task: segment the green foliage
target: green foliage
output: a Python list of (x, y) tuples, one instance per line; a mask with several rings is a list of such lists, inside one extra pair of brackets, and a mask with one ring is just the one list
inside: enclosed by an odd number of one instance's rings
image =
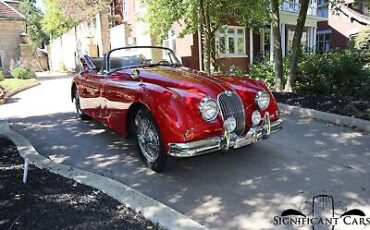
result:
[(44, 0), (45, 5), (45, 9), (46, 9), (44, 17), (42, 21), (42, 27), (44, 32), (51, 35), (51, 36), (56, 37), (61, 35), (65, 32), (72, 28), (76, 25), (76, 22), (69, 17), (65, 17), (63, 14), (63, 10), (61, 6), (59, 5), (58, 4), (56, 0)]
[(113, 0), (56, 0), (56, 4), (60, 6), (63, 6), (62, 10), (61, 10), (65, 18), (71, 18), (73, 21), (78, 22), (84, 21), (92, 19), (95, 15), (95, 14), (101, 10), (108, 9), (109, 6), (112, 1)]
[[(274, 87), (275, 83), (275, 78), (274, 63), (272, 62), (267, 62), (266, 61), (262, 62), (254, 63), (254, 64), (250, 66), (250, 69), (249, 74), (251, 78), (258, 80), (264, 81), (267, 85), (268, 87), (272, 89)], [(282, 84), (285, 84), (287, 80), (289, 65), (289, 60), (290, 59), (286, 58), (283, 61), (283, 80)]]
[(5, 79), (5, 77), (1, 69), (0, 72), (0, 81), (4, 81)]
[(271, 62), (259, 62), (261, 63), (256, 63), (250, 66), (250, 70), (249, 75), (251, 78), (265, 82), (269, 88), (273, 88), (274, 86), (274, 80), (275, 76), (274, 71), (274, 64)]
[[(366, 51), (361, 51), (353, 49), (347, 49), (313, 55), (306, 55), (302, 57), (298, 64), (298, 76), (296, 82), (296, 90), (299, 92), (305, 92), (314, 94), (350, 96), (366, 98), (370, 98), (370, 52)], [(251, 65), (249, 73), (251, 78), (264, 81), (272, 89), (274, 85), (274, 67), (272, 62), (262, 62)], [(286, 83), (289, 67), (288, 58), (285, 58), (283, 65), (283, 83)]]
[(47, 44), (49, 40), (49, 36), (42, 30), (42, 26), (41, 22), (43, 18), (43, 14), (42, 13), (35, 5), (35, 4), (29, 1), (22, 1), (20, 4), (20, 11), (25, 17), (26, 22), (27, 26), (27, 32), (29, 36), (31, 42), (34, 46), (41, 47), (43, 43), (44, 44)]
[(18, 60), (11, 60), (10, 65), (10, 71), (12, 76), (17, 79), (22, 79), (24, 80), (34, 78), (36, 77), (34, 73), (27, 69), (24, 65), (22, 59)]
[(359, 49), (368, 50), (370, 51), (370, 25), (368, 25), (365, 29), (361, 31), (355, 39), (355, 48)]
[[(182, 35), (195, 32), (198, 30), (198, 26), (203, 23), (200, 19), (200, 0), (142, 0), (147, 6), (147, 14), (145, 19), (151, 26), (150, 28), (153, 35), (157, 36), (159, 43), (165, 38), (174, 22), (181, 22), (184, 26), (182, 33)], [(236, 0), (232, 1), (218, 0), (203, 0), (206, 15), (209, 19), (211, 27), (213, 33), (224, 25), (228, 24), (231, 18), (242, 25), (248, 25), (254, 28), (261, 26), (265, 22), (269, 20), (268, 11), (269, 1), (263, 0)]]
[(11, 72), (11, 74), (14, 78), (18, 79), (22, 79), (24, 80), (34, 78), (34, 74), (30, 71), (22, 67), (18, 67), (14, 68)]
[(186, 34), (193, 33), (197, 31), (201, 32), (204, 51), (205, 69), (209, 73), (213, 66), (216, 72), (218, 68), (215, 37), (217, 31), (232, 20), (240, 25), (248, 26), (252, 28), (257, 28), (269, 20), (268, 13), (269, 0), (235, 0), (231, 1), (219, 0), (142, 0), (147, 6), (147, 15), (143, 18), (150, 26), (150, 31), (153, 36), (157, 38), (157, 43), (161, 43), (167, 36), (170, 29), (176, 21), (183, 25), (180, 37)]
[(299, 64), (299, 71), (296, 86), (297, 90), (300, 91), (328, 95), (335, 94), (336, 95), (362, 97), (370, 97), (370, 70), (366, 67), (370, 57), (369, 53), (351, 49), (334, 51), (316, 55), (305, 56)]

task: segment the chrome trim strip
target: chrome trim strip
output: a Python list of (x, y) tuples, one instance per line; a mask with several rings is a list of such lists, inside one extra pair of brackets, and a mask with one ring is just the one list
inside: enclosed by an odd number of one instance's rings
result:
[[(203, 140), (186, 143), (169, 143), (169, 155), (176, 157), (182, 158), (196, 156), (221, 150), (225, 142), (224, 137), (214, 137)], [(264, 137), (268, 138), (270, 135), (275, 133), (279, 131), (283, 128), (283, 119), (278, 119), (277, 121), (269, 123), (269, 127), (265, 127), (261, 126), (250, 128), (250, 129), (245, 136), (238, 136), (234, 133), (231, 133), (229, 137), (229, 146), (235, 148), (239, 148), (253, 143)], [(270, 134), (266, 133), (266, 129), (270, 129)]]

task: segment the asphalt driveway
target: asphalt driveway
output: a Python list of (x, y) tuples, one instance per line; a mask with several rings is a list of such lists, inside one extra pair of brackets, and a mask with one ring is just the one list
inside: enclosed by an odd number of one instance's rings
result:
[(273, 223), (273, 218), (287, 208), (298, 208), (303, 201), (312, 200), (313, 196), (323, 193), (333, 196), (335, 200), (345, 202), (348, 207), (361, 209), (370, 216), (370, 136), (353, 130), (306, 119), (299, 119), (292, 117), (284, 117), (287, 121), (283, 130), (267, 140), (238, 150), (225, 153), (220, 152), (199, 157), (174, 161), (169, 169), (163, 174), (157, 174), (145, 168), (137, 156), (137, 151), (130, 141), (125, 140), (97, 122), (78, 120), (74, 113), (74, 107), (70, 100), (70, 90), (71, 78), (64, 77), (59, 79), (44, 79), (39, 86), (14, 96), (9, 103), (0, 107), (0, 120), (7, 119), (11, 124), (11, 128), (18, 132), (28, 139), (40, 153), (58, 162), (113, 178), (126, 184), (192, 218), (202, 224), (215, 229), (278, 229)]

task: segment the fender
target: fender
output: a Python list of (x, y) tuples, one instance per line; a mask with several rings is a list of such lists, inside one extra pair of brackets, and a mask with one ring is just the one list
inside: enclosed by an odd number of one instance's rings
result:
[(144, 89), (145, 96), (141, 97), (140, 103), (146, 105), (157, 123), (165, 149), (168, 150), (168, 143), (180, 143), (198, 140), (207, 137), (217, 136), (221, 135), (223, 130), (222, 119), (220, 116), (212, 122), (208, 122), (204, 121), (197, 106), (203, 98), (203, 95), (194, 95), (194, 93), (176, 89), (169, 89), (156, 85), (145, 82)]

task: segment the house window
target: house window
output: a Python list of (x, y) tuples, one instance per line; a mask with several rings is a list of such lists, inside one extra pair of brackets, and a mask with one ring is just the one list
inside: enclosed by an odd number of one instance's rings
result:
[(330, 31), (325, 31), (327, 32), (318, 32), (317, 37), (317, 51), (320, 52), (325, 52), (330, 50)]
[(329, 5), (329, 0), (318, 0), (317, 3), (317, 16), (326, 18), (328, 17)]
[(221, 57), (243, 56), (246, 56), (246, 51), (245, 28), (243, 27), (230, 26), (226, 26), (223, 30), (218, 32), (217, 35), (217, 40), (218, 50)]

